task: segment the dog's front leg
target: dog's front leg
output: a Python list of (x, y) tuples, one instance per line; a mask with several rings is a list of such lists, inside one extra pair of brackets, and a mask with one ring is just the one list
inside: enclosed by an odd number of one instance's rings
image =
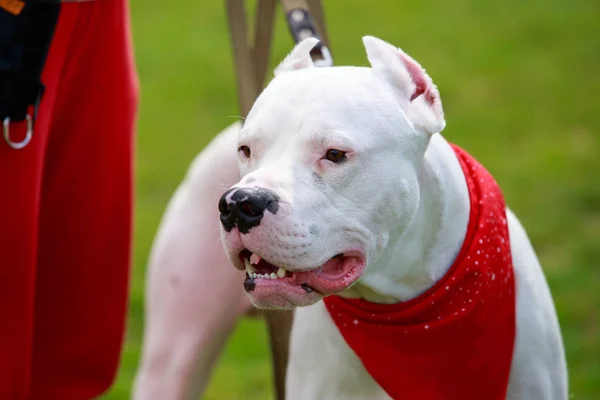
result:
[(236, 322), (251, 304), (242, 288), (244, 273), (231, 268), (219, 239), (218, 199), (224, 189), (239, 180), (236, 162), (236, 137), (239, 126), (234, 125), (221, 133), (194, 161), (185, 179), (173, 197), (165, 213), (150, 256), (146, 292), (146, 318), (142, 356), (133, 391), (133, 398), (139, 400), (175, 400), (197, 398), (206, 388), (215, 362)]

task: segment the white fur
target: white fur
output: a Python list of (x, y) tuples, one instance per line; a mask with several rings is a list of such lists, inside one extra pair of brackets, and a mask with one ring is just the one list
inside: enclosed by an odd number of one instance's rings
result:
[(294, 48), (288, 55), (274, 70), (274, 75), (277, 76), (285, 72), (311, 67), (315, 66), (309, 53), (312, 48), (318, 43), (318, 39), (311, 37), (306, 39), (305, 39), (297, 45)]
[[(398, 93), (397, 98), (413, 127), (423, 133), (431, 134), (441, 132), (445, 126), (444, 115), (438, 90), (429, 76), (419, 63), (403, 51), (377, 38), (367, 35), (363, 40), (368, 58), (375, 73), (385, 79)], [(411, 97), (417, 88), (415, 77), (429, 89), (429, 93), (434, 104), (428, 104), (424, 94), (411, 101)], [(411, 75), (411, 72), (419, 74), (419, 76)]]
[(219, 232), (217, 203), (223, 191), (240, 178), (236, 166), (236, 142), (240, 124), (235, 123), (223, 131), (193, 161), (185, 178), (173, 196), (165, 212), (150, 255), (146, 287), (145, 325), (141, 360), (134, 384), (132, 400), (180, 400), (198, 398), (208, 384), (212, 369), (222, 348), (238, 319), (251, 304), (241, 287), (244, 278), (242, 273), (229, 266), (219, 240)]
[[(359, 248), (365, 253), (367, 268), (360, 280), (340, 294), (382, 303), (402, 301), (417, 296), (442, 277), (455, 258), (463, 242), (469, 213), (468, 193), (459, 163), (445, 139), (438, 133), (445, 125), (439, 94), (429, 77), (411, 57), (379, 39), (367, 37), (363, 40), (372, 68), (346, 67), (319, 69), (306, 62), (311, 42), (300, 43), (279, 67), (277, 75), (257, 100), (234, 144), (229, 130), (198, 158), (166, 215), (155, 249), (155, 265), (152, 274), (144, 359), (137, 383), (137, 399), (182, 399), (191, 385), (191, 372), (203, 350), (212, 355), (223, 342), (219, 339), (242, 309), (241, 288), (238, 271), (226, 265), (225, 256), (215, 244), (219, 235), (216, 231), (218, 188), (261, 186), (275, 191), (282, 199), (279, 213), (265, 216), (259, 226), (242, 236), (235, 230), (220, 233), (229, 260), (240, 268), (238, 253), (245, 246), (278, 266), (300, 271), (311, 270), (348, 247)], [(553, 301), (541, 268), (525, 232), (515, 216), (507, 210), (517, 289), (517, 334), (508, 394), (509, 400), (567, 399), (567, 375), (563, 344)], [(387, 399), (344, 341), (317, 297), (300, 305), (290, 298), (290, 306), (305, 305), (297, 309), (293, 328), (287, 384), (287, 399)], [(185, 311), (177, 311), (185, 301), (169, 284), (168, 275), (174, 273), (184, 281), (194, 299)], [(338, 165), (321, 159), (328, 148), (339, 148), (353, 153), (346, 163)], [(200, 369), (201, 389), (205, 386), (214, 356), (203, 357)], [(233, 152), (238, 145), (248, 145), (252, 151), (249, 160), (239, 153), (236, 167)], [(425, 81), (426, 94), (411, 99), (413, 92)], [(167, 245), (188, 234), (186, 247)], [(210, 308), (210, 318), (191, 310)], [(213, 288), (206, 288), (204, 276), (209, 272)], [(201, 300), (214, 302), (208, 307), (202, 307)], [(238, 172), (242, 179), (234, 185)], [(175, 378), (183, 368), (183, 377)]]

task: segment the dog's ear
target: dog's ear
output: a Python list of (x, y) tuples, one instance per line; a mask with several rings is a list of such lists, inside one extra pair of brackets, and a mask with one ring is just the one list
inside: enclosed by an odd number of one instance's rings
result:
[(309, 37), (299, 42), (280, 64), (274, 69), (274, 75), (276, 76), (284, 72), (307, 68), (314, 67), (310, 52), (319, 41), (319, 40), (313, 37)]
[(415, 60), (398, 48), (380, 39), (370, 36), (364, 36), (363, 41), (369, 61), (374, 72), (391, 84), (398, 95), (399, 101), (409, 120), (418, 131), (428, 134), (432, 134), (442, 131), (445, 126), (445, 120), (439, 92), (432, 80), (422, 67)]

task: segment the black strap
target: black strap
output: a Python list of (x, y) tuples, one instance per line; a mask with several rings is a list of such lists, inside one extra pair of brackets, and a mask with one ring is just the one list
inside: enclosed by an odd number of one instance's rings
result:
[(295, 42), (298, 43), (308, 37), (314, 37), (320, 40), (313, 48), (310, 53), (313, 60), (318, 59), (324, 60), (330, 57), (329, 50), (326, 49), (317, 29), (317, 26), (309, 10), (299, 7), (288, 11), (286, 15), (289, 30)]
[(33, 120), (45, 88), (41, 80), (41, 76), (60, 11), (60, 0), (27, 0), (19, 15), (14, 15), (0, 8), (0, 118), (2, 122), (7, 116), (12, 121), (21, 121), (25, 119), (29, 107), (34, 107)]

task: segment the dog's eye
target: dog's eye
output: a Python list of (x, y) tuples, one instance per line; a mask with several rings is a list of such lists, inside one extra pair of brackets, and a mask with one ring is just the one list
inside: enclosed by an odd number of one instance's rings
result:
[(329, 149), (326, 153), (325, 157), (330, 161), (334, 163), (341, 163), (345, 161), (346, 161), (347, 157), (345, 152), (340, 150), (334, 149)]
[(243, 145), (238, 148), (238, 152), (242, 152), (245, 157), (248, 158), (250, 157), (251, 153), (251, 151), (249, 147), (245, 145)]

